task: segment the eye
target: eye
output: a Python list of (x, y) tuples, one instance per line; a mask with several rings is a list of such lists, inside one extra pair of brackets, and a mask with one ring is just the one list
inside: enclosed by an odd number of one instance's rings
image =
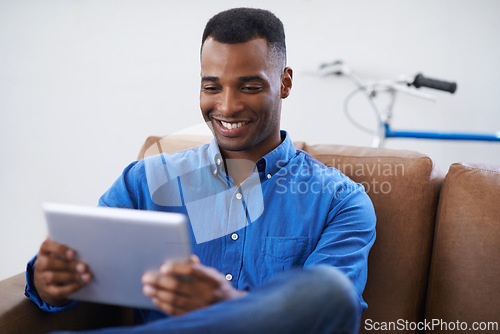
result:
[(218, 86), (210, 85), (202, 85), (202, 91), (206, 93), (213, 94), (217, 93), (222, 89)]
[(241, 88), (241, 89), (243, 92), (250, 93), (256, 93), (261, 91), (262, 90), (262, 86), (260, 85), (246, 85)]

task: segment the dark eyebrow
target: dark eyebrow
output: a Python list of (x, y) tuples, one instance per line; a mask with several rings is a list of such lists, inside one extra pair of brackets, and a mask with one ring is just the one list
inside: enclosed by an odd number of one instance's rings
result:
[(266, 81), (261, 76), (255, 75), (253, 76), (249, 76), (239, 77), (238, 80), (242, 82), (257, 81)]
[[(252, 76), (246, 76), (240, 77), (237, 79), (241, 82), (258, 81), (265, 81), (265, 79), (258, 75), (254, 75)], [(201, 81), (204, 82), (219, 82), (219, 78), (214, 76), (204, 76), (206, 77), (202, 77)]]
[(218, 82), (219, 80), (219, 78), (218, 77), (210, 76), (205, 76), (207, 77), (202, 77), (202, 80), (200, 81), (205, 82), (207, 81), (212, 82)]

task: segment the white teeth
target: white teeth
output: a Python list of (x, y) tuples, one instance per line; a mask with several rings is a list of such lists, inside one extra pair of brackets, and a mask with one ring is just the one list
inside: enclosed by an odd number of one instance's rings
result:
[(246, 124), (246, 122), (230, 123), (222, 121), (221, 120), (221, 124), (226, 128), (232, 130), (230, 129), (235, 129), (240, 127)]

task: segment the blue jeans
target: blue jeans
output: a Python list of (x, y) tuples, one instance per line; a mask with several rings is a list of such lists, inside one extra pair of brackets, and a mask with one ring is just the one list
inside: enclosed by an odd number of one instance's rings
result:
[(278, 275), (268, 283), (254, 290), (244, 297), (234, 300), (219, 303), (181, 316), (169, 317), (138, 326), (132, 327), (109, 328), (88, 332), (95, 334), (130, 334), (134, 333), (149, 334), (157, 333), (210, 334), (214, 333), (263, 334), (275, 334), (284, 333), (288, 334), (321, 333), (357, 333), (359, 328), (360, 314), (360, 305), (358, 297), (350, 280), (341, 272), (337, 269), (329, 266), (320, 265), (312, 268), (291, 270)]

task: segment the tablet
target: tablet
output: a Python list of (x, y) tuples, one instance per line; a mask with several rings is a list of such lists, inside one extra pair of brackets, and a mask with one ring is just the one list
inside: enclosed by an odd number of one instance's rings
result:
[(99, 207), (91, 207), (50, 203), (44, 203), (43, 208), (51, 240), (67, 245), (75, 250), (78, 259), (87, 263), (93, 275), (92, 281), (80, 290), (70, 295), (70, 299), (141, 308), (157, 309), (149, 297), (143, 296), (141, 278), (147, 270), (157, 270), (167, 260), (188, 260), (191, 252), (191, 248), (185, 215), (178, 213)]

